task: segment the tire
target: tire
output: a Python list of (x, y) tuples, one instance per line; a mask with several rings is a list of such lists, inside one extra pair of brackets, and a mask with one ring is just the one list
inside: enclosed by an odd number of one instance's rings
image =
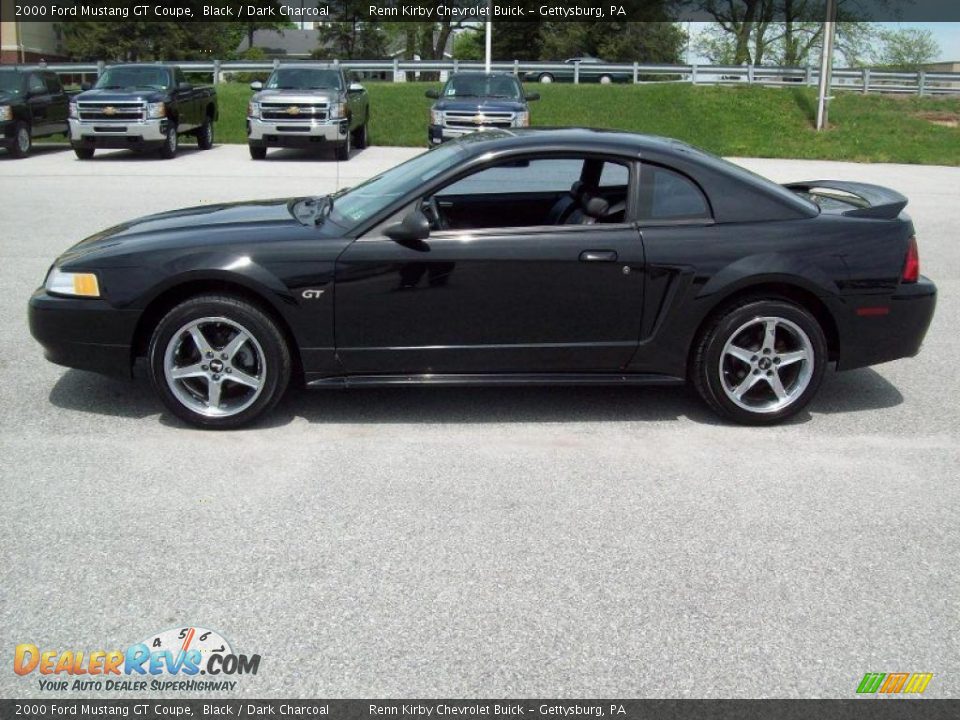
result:
[(755, 425), (775, 424), (801, 411), (816, 393), (822, 381), (828, 359), (826, 338), (818, 321), (805, 309), (786, 300), (750, 298), (728, 307), (715, 315), (708, 323), (696, 346), (691, 366), (691, 377), (697, 391), (710, 408), (723, 417), (742, 424)]
[(76, 157), (81, 160), (88, 160), (94, 157), (95, 149), (93, 148), (78, 147), (74, 146), (73, 150), (74, 150)]
[(600, 84), (608, 85), (613, 83), (613, 78), (609, 75), (605, 74), (600, 76), (599, 80)]
[(267, 153), (267, 148), (263, 146), (249, 145), (249, 151), (250, 155), (253, 160), (265, 160)]
[(351, 141), (352, 133), (348, 130), (343, 141), (337, 144), (335, 155), (337, 161), (348, 161), (350, 158), (352, 143)]
[(201, 428), (230, 429), (250, 423), (274, 407), (288, 387), (291, 371), (290, 350), (277, 324), (257, 306), (234, 296), (209, 294), (188, 299), (168, 312), (155, 328), (149, 346), (148, 355), (153, 386), (167, 408), (181, 420)]
[(9, 147), (10, 154), (16, 158), (21, 158), (26, 157), (30, 153), (32, 146), (32, 132), (30, 126), (26, 123), (21, 121), (16, 126), (14, 140)]
[(178, 137), (176, 124), (169, 122), (166, 137), (163, 145), (160, 150), (160, 156), (164, 159), (172, 159), (176, 156), (178, 148)]
[(369, 114), (364, 120), (364, 124), (355, 131), (355, 137), (353, 143), (357, 149), (363, 149), (369, 146), (369, 141), (368, 132)]
[(209, 150), (213, 148), (214, 144), (214, 125), (212, 119), (208, 116), (201, 127), (197, 132), (197, 142), (200, 150)]
[(549, 73), (543, 73), (539, 75), (538, 80), (540, 83), (545, 84), (553, 83), (554, 79), (553, 75)]

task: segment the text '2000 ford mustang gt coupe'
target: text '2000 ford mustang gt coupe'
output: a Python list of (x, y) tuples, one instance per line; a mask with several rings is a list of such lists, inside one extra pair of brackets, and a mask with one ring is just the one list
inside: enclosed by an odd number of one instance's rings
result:
[(846, 370), (917, 354), (935, 309), (936, 289), (919, 271), (918, 251), (906, 198), (887, 188), (850, 182), (816, 181), (780, 186), (676, 140), (605, 131), (560, 129), (483, 132), (437, 147), (355, 187), (332, 195), (206, 206), (149, 216), (106, 230), (81, 242), (59, 257), (29, 303), (30, 328), (51, 362), (128, 377), (137, 358), (146, 357), (157, 394), (175, 415), (198, 426), (224, 428), (246, 424), (274, 406), (294, 376), (310, 389), (425, 384), (453, 385), (691, 383), (712, 409), (737, 422), (768, 425), (802, 409), (818, 389), (828, 362)]

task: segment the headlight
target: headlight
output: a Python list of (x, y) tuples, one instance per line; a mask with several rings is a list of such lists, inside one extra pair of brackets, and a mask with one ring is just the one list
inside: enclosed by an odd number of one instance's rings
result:
[(341, 118), (346, 116), (347, 112), (347, 104), (343, 102), (334, 102), (329, 105), (330, 118)]
[(74, 119), (78, 119), (78, 111), (77, 104), (74, 100), (69, 103), (69, 118)]
[(443, 125), (443, 113), (444, 112), (432, 109), (430, 111), (430, 125)]
[(529, 127), (529, 111), (523, 111), (516, 114), (513, 123), (514, 127)]
[(166, 117), (166, 108), (164, 102), (159, 102), (155, 103), (147, 103), (147, 119), (156, 119)]
[(248, 117), (257, 119), (260, 118), (260, 102), (250, 102), (248, 105), (248, 112), (247, 110)]
[(0, 105), (0, 120), (12, 120), (12, 111), (11, 106), (7, 105)]
[(91, 297), (99, 297), (100, 293), (98, 281), (96, 275), (92, 273), (65, 273), (54, 267), (49, 273), (45, 283), (45, 289), (49, 292), (58, 294)]

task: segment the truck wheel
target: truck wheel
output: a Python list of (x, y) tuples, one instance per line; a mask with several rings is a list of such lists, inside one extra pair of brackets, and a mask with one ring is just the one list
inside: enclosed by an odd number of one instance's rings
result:
[(263, 146), (249, 145), (249, 151), (250, 155), (253, 160), (265, 160), (267, 153), (267, 148)]
[(160, 156), (164, 159), (172, 159), (176, 156), (178, 148), (178, 139), (177, 126), (170, 121), (164, 143), (160, 150)]
[(227, 295), (209, 294), (189, 299), (172, 309), (157, 325), (152, 336), (148, 353), (151, 379), (158, 395), (173, 414), (192, 425), (215, 429), (235, 428), (248, 423), (268, 411), (280, 400), (288, 384), (291, 371), (291, 354), (285, 338), (273, 319), (257, 306), (239, 298)]
[(714, 318), (700, 338), (691, 365), (692, 381), (704, 401), (718, 414), (742, 424), (767, 425), (781, 421), (797, 413), (810, 401), (821, 383), (828, 360), (827, 343), (820, 324), (805, 308), (786, 301), (753, 297), (731, 306)]
[(336, 149), (336, 159), (339, 161), (345, 161), (349, 160), (352, 147), (351, 139), (352, 133), (348, 130), (343, 141), (339, 143)]
[(73, 148), (77, 158), (81, 160), (88, 160), (93, 158), (95, 152), (95, 148), (89, 148), (73, 146), (75, 147)]
[(368, 132), (369, 114), (365, 119), (363, 125), (355, 131), (356, 136), (354, 139), (354, 144), (357, 149), (365, 149), (369, 144)]
[(213, 148), (214, 142), (214, 126), (211, 118), (207, 117), (201, 127), (197, 132), (197, 139), (199, 150), (208, 150)]
[(10, 148), (10, 152), (13, 157), (20, 158), (24, 157), (29, 154), (32, 146), (32, 139), (31, 130), (28, 124), (24, 122), (19, 122), (16, 127), (14, 141)]

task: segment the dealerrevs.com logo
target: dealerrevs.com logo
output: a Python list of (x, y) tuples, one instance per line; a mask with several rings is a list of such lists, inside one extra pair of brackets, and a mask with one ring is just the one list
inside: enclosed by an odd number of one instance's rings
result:
[(215, 631), (199, 627), (181, 627), (157, 633), (123, 650), (42, 649), (35, 644), (25, 643), (15, 646), (13, 670), (19, 676), (36, 676), (41, 691), (234, 691), (239, 682), (233, 677), (257, 674), (261, 658), (259, 654), (248, 655), (235, 653), (230, 643)]
[(859, 694), (873, 694), (878, 693), (886, 695), (897, 694), (923, 694), (933, 677), (933, 673), (866, 673), (855, 691)]

